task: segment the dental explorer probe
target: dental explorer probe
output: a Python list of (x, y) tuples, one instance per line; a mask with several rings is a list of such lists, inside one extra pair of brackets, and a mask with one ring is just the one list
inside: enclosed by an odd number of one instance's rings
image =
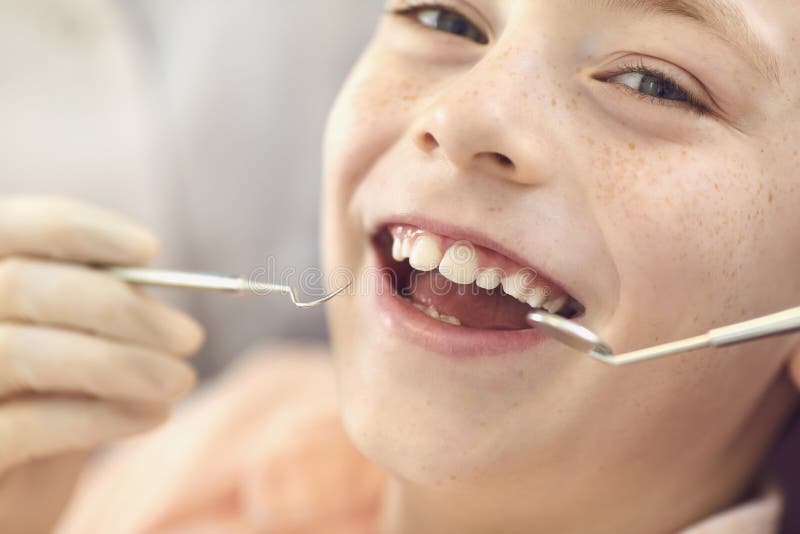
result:
[(253, 293), (261, 295), (275, 293), (289, 296), (293, 304), (299, 308), (309, 308), (318, 306), (330, 300), (344, 291), (350, 286), (351, 282), (315, 300), (304, 302), (300, 301), (297, 289), (287, 285), (259, 282), (238, 276), (212, 273), (166, 270), (145, 268), (112, 267), (107, 270), (122, 281), (140, 285), (160, 286), (185, 289), (206, 290), (211, 290), (242, 294), (247, 293)]
[(683, 353), (709, 347), (722, 347), (751, 341), (763, 338), (800, 332), (800, 306), (749, 320), (710, 330), (705, 334), (614, 356), (613, 350), (598, 334), (586, 327), (563, 317), (538, 309), (526, 315), (526, 320), (530, 326), (537, 328), (546, 334), (573, 348), (605, 363), (616, 366), (638, 362), (668, 355)]

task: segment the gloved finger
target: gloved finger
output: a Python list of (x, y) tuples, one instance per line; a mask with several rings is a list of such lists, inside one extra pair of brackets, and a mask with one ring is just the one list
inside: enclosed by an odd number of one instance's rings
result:
[(0, 260), (0, 321), (20, 321), (75, 329), (100, 335), (135, 345), (143, 345), (175, 354), (186, 355), (196, 352), (203, 341), (203, 329), (191, 317), (160, 302), (105, 272), (77, 265), (61, 264), (29, 259), (7, 258)]
[(49, 456), (58, 453), (91, 449), (99, 445), (155, 427), (167, 418), (167, 409), (162, 406), (149, 406), (145, 407), (88, 399), (60, 397), (31, 397), (0, 404), (0, 473), (10, 467), (30, 460)]
[(80, 394), (114, 400), (149, 403), (170, 403), (184, 396), (195, 383), (195, 373), (189, 365), (163, 352), (114, 342), (74, 332), (43, 327), (0, 323), (0, 398), (27, 392)]
[(21, 255), (42, 257), (86, 263), (132, 265), (146, 263), (157, 253), (158, 241), (152, 234), (112, 213), (65, 199), (47, 197), (13, 196), (0, 198), (0, 256)]

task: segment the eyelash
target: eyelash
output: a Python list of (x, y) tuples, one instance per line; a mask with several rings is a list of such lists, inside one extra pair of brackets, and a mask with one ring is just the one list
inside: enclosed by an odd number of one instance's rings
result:
[[(472, 25), (481, 34), (485, 41), (478, 42), (467, 36), (459, 36), (482, 45), (488, 44), (489, 40), (484, 31), (467, 16), (463, 14), (454, 6), (441, 3), (431, 2), (427, 2), (423, 0), (404, 0), (405, 7), (391, 8), (387, 10), (388, 13), (396, 16), (410, 18), (414, 15), (426, 10), (432, 10), (439, 11), (444, 14), (452, 14), (461, 17)], [(423, 25), (417, 20), (413, 20), (416, 24)], [(430, 30), (427, 26), (422, 26)], [(433, 30), (437, 32), (443, 30)]]
[[(670, 75), (657, 68), (646, 65), (642, 59), (635, 63), (622, 65), (613, 71), (595, 78), (606, 83), (613, 83), (633, 96), (640, 99), (656, 105), (682, 109), (696, 113), (701, 116), (710, 113), (710, 108), (691, 91), (686, 89)], [(671, 100), (657, 97), (643, 93), (621, 83), (607, 81), (615, 77), (631, 73), (636, 73), (657, 78), (677, 88), (686, 95), (686, 101)], [(437, 10), (458, 15), (469, 21), (470, 19), (458, 11), (454, 6), (450, 6), (439, 3), (414, 0), (406, 0), (406, 6), (387, 10), (392, 15), (408, 18), (426, 9)], [(421, 24), (418, 20), (413, 22)], [(469, 22), (477, 28), (476, 24)]]
[[(700, 115), (705, 115), (711, 112), (707, 105), (695, 96), (693, 92), (685, 88), (671, 76), (667, 73), (657, 68), (647, 65), (641, 60), (635, 63), (624, 64), (613, 71), (605, 73), (597, 79), (606, 83), (613, 83), (633, 96), (657, 105), (683, 109), (694, 112)], [(686, 95), (687, 101), (680, 101), (664, 99), (649, 95), (617, 82), (609, 82), (610, 79), (629, 73), (635, 73), (658, 78), (679, 89)]]

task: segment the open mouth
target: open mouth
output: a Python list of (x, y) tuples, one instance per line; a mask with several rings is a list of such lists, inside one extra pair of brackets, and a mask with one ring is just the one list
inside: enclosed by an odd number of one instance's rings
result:
[(404, 299), (421, 313), (431, 318), (453, 326), (485, 330), (517, 330), (530, 329), (524, 317), (534, 309), (543, 309), (570, 319), (585, 313), (583, 305), (552, 281), (532, 268), (517, 263), (496, 251), (462, 240), (457, 240), (405, 224), (391, 224), (382, 228), (374, 237), (374, 242), (382, 268), (389, 269), (393, 293)]

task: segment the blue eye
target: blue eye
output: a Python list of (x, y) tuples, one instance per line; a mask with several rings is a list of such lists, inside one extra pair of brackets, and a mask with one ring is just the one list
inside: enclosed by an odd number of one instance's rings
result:
[(448, 33), (471, 40), (479, 44), (488, 44), (489, 40), (487, 36), (474, 24), (466, 17), (452, 10), (433, 5), (428, 6), (417, 6), (396, 12), (397, 14), (413, 18), (416, 22), (425, 27), (438, 31)]
[(668, 79), (653, 73), (641, 72), (626, 72), (609, 79), (609, 80), (629, 87), (645, 95), (664, 100), (669, 100), (681, 102), (689, 102), (691, 99), (688, 93), (675, 83)]
[(622, 66), (617, 72), (603, 77), (603, 81), (613, 83), (628, 88), (637, 95), (662, 105), (679, 105), (702, 114), (710, 112), (708, 106), (695, 96), (692, 92), (685, 89), (670, 76), (658, 70), (643, 64)]

